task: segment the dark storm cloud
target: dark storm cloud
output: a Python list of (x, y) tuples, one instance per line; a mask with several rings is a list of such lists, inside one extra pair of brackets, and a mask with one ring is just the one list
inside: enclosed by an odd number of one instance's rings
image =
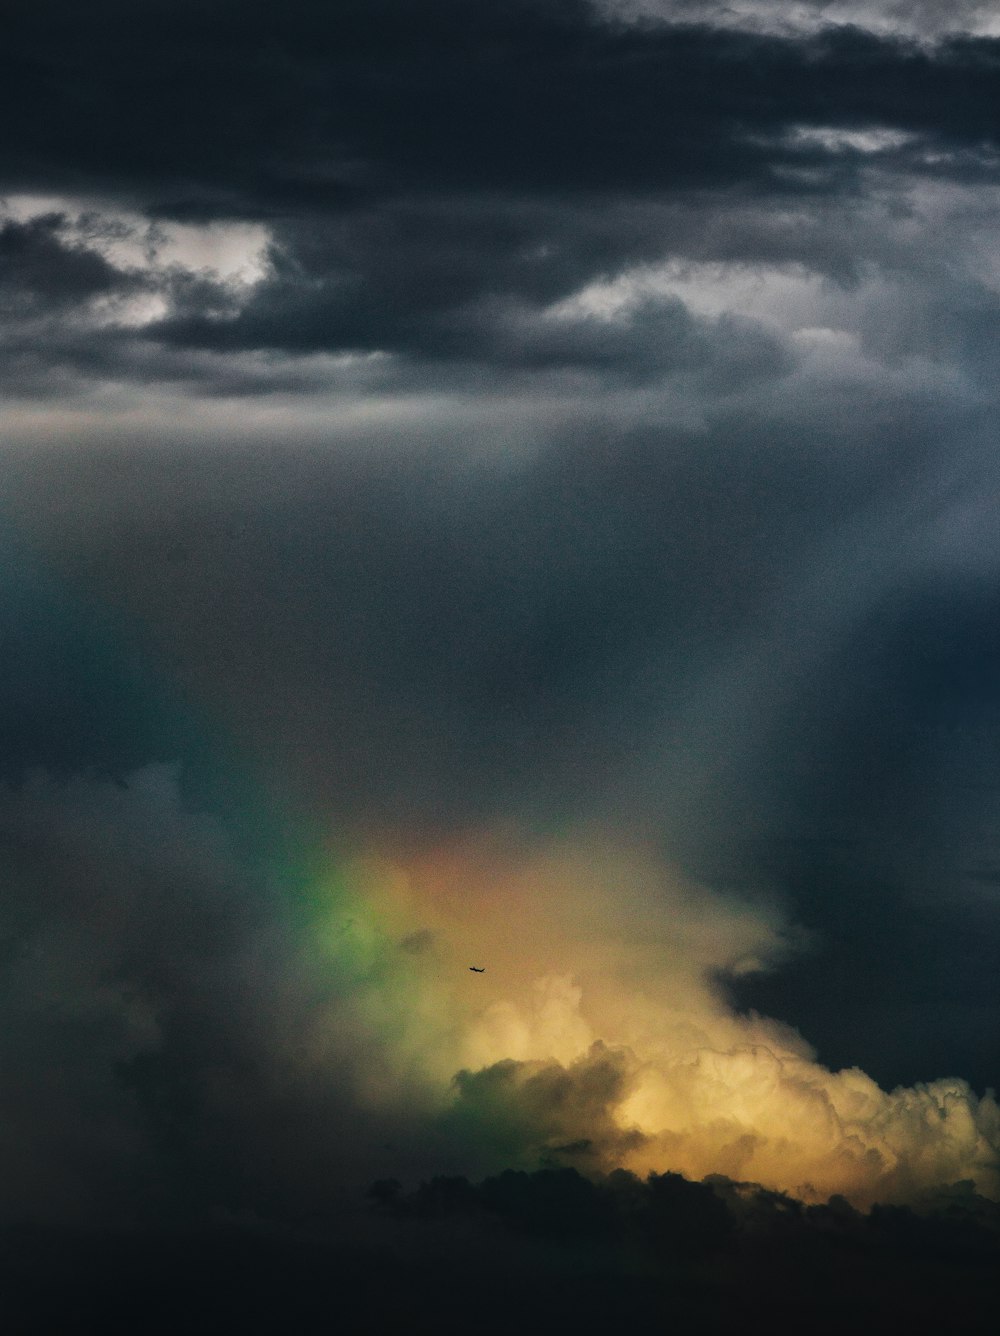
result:
[(85, 214), (72, 220), (65, 212), (52, 211), (21, 220), (8, 216), (0, 226), (0, 293), (4, 302), (4, 323), (0, 339), (0, 360), (8, 393), (44, 397), (66, 388), (74, 379), (92, 379), (107, 375), (112, 364), (119, 371), (128, 354), (130, 339), (117, 327), (116, 318), (129, 300), (153, 292), (154, 284), (138, 268), (126, 269), (112, 263), (98, 248), (115, 230), (96, 214)]
[[(141, 26), (118, 4), (45, 16), (25, 7), (14, 17), (6, 81), (10, 151), (0, 170), (8, 189), (95, 193), (175, 220), (250, 219), (266, 221), (272, 233), (268, 274), (250, 290), (235, 293), (205, 273), (118, 276), (77, 237), (70, 252), (45, 267), (48, 298), (80, 308), (82, 276), (146, 287), (166, 308), (135, 321), (109, 316), (84, 336), (56, 327), (10, 337), (7, 358), (14, 384), (36, 394), (109, 378), (184, 383), (209, 393), (309, 388), (294, 371), (236, 363), (239, 350), (292, 353), (389, 351), (409, 358), (543, 372), (576, 369), (635, 382), (684, 372), (696, 363), (717, 383), (779, 372), (790, 355), (761, 330), (707, 327), (672, 301), (648, 300), (617, 326), (551, 308), (589, 283), (670, 256), (800, 263), (855, 282), (881, 221), (860, 229), (843, 218), (816, 236), (815, 208), (867, 194), (875, 171), (883, 192), (913, 178), (985, 179), (994, 169), (995, 50), (988, 41), (956, 40), (925, 50), (848, 28), (792, 39), (691, 27), (617, 26), (583, 4), (375, 5), (287, 6), (278, 22), (269, 7), (169, 4), (145, 10)], [(738, 187), (759, 216), (705, 232), (703, 214)], [(802, 225), (767, 238), (760, 222), (769, 200), (805, 213)], [(872, 128), (904, 132), (863, 151), (835, 134)]]
[[(769, 841), (735, 851), (729, 874), (738, 877), (751, 867), (785, 885), (823, 936), (820, 959), (802, 960), (775, 978), (746, 983), (737, 990), (749, 1004), (792, 1018), (833, 1063), (847, 1063), (846, 1038), (853, 1028), (823, 1016), (819, 998), (835, 993), (857, 1017), (851, 1051), (863, 1067), (878, 1051), (895, 1053), (885, 1079), (907, 1080), (920, 1051), (940, 1068), (950, 1047), (953, 1063), (982, 1085), (993, 1084), (1000, 1059), (1000, 1037), (987, 981), (996, 974), (999, 945), (996, 898), (969, 885), (969, 862), (990, 866), (996, 856), (1000, 788), (997, 683), (1000, 679), (996, 585), (980, 576), (931, 581), (908, 599), (891, 598), (860, 625), (832, 671), (842, 674), (840, 690), (809, 693), (783, 723), (777, 750), (806, 760), (796, 767), (794, 797), (787, 790), (780, 800), (816, 838), (805, 843)], [(823, 756), (809, 765), (809, 748)], [(798, 728), (806, 745), (793, 741)]]
[[(0, 360), (8, 393), (47, 395), (73, 372), (93, 376), (107, 366), (111, 346), (123, 344), (119, 331), (111, 329), (94, 338), (93, 315), (101, 306), (110, 309), (150, 287), (142, 274), (123, 272), (79, 236), (64, 213), (49, 212), (22, 221), (7, 217), (0, 226), (0, 293), (4, 306), (4, 326), (0, 336)], [(103, 357), (96, 354), (95, 345), (103, 347)]]
[[(292, 368), (220, 360), (209, 351), (163, 348), (140, 334), (150, 318), (144, 311), (196, 309), (203, 318), (216, 320), (239, 311), (241, 283), (210, 269), (157, 260), (157, 251), (166, 239), (157, 224), (96, 208), (5, 217), (0, 226), (0, 292), (4, 300), (4, 320), (0, 338), (0, 362), (8, 395), (37, 400), (70, 398), (99, 383), (184, 385), (207, 394), (271, 392), (307, 387), (310, 378)], [(124, 247), (133, 253), (110, 258)]]
[(4, 113), (9, 129), (6, 177), (66, 189), (82, 178), (141, 191), (175, 189), (211, 204), (212, 192), (232, 193), (237, 212), (249, 201), (287, 205), (311, 201), (336, 208), (373, 188), (636, 189), (767, 179), (775, 158), (755, 138), (799, 122), (840, 125), (888, 124), (972, 146), (995, 138), (996, 46), (988, 40), (958, 39), (924, 52), (850, 28), (799, 40), (711, 30), (615, 26), (578, 1), (470, 6), (443, 0), (417, 7), (388, 0), (377, 4), (287, 4), (277, 16), (270, 5), (169, 3), (144, 7), (141, 24), (129, 5), (16, 7), (9, 19)]
[[(381, 207), (334, 226), (313, 219), (274, 226), (262, 276), (254, 282), (232, 280), (192, 261), (156, 259), (157, 225), (108, 213), (46, 214), (5, 222), (1, 278), (9, 298), (1, 351), (11, 392), (38, 397), (71, 393), (96, 382), (186, 384), (193, 393), (309, 392), (320, 380), (300, 359), (315, 352), (392, 353), (398, 360), (370, 370), (402, 388), (420, 383), (421, 367), (489, 369), (496, 376), (574, 371), (635, 384), (679, 375), (699, 377), (718, 394), (786, 373), (796, 359), (781, 339), (749, 318), (696, 316), (676, 296), (649, 294), (618, 319), (559, 304), (596, 275), (661, 258), (667, 234), (675, 245), (690, 247), (696, 227), (693, 219), (613, 207), (592, 210), (472, 200)], [(117, 240), (148, 256), (113, 264), (106, 252)], [(266, 354), (279, 349), (290, 356), (278, 365)], [(358, 368), (350, 374), (361, 385), (366, 373)]]
[(0, 287), (10, 310), (25, 314), (54, 309), (59, 310), (80, 302), (128, 289), (129, 279), (97, 253), (78, 245), (68, 245), (59, 237), (67, 222), (63, 215), (53, 213), (36, 217), (24, 223), (8, 220), (0, 229)]
[(620, 321), (603, 320), (588, 311), (556, 308), (591, 279), (662, 258), (670, 237), (683, 246), (693, 226), (650, 210), (448, 198), (420, 203), (388, 203), (343, 219), (275, 224), (268, 273), (234, 310), (205, 314), (202, 290), (174, 291), (172, 313), (143, 332), (173, 349), (195, 348), (224, 353), (271, 348), (294, 354), (323, 351), (390, 352), (427, 362), (483, 364), (497, 374), (572, 368), (639, 381), (696, 369), (719, 384), (754, 375), (779, 375), (792, 358), (777, 338), (748, 321), (718, 321), (692, 315), (676, 297), (649, 297)]
[[(2, 983), (5, 1009), (4, 1062), (10, 1081), (5, 1103), (4, 1181), (6, 1218), (127, 1219), (162, 1186), (163, 1165), (138, 1127), (129, 1094), (115, 1075), (117, 1065), (141, 1064), (145, 1051), (158, 1051), (163, 1035), (199, 1009), (197, 979), (215, 958), (229, 956), (246, 932), (224, 836), (211, 822), (183, 815), (170, 773), (151, 768), (122, 783), (81, 779), (59, 784), (38, 771), (25, 786), (3, 789), (0, 810), (4, 886)], [(188, 1082), (199, 1075), (195, 1052), (189, 1052)]]
[(347, 1182), (356, 1188), (385, 1161), (384, 1141), (396, 1142), (395, 1165), (421, 1164), (411, 1149), (415, 1107), (401, 1118), (369, 1110), (360, 1140), (350, 1074), (369, 1061), (361, 1031), (345, 1010), (345, 986), (305, 928), (294, 899), (295, 869), (269, 865), (232, 820), (193, 810), (170, 766), (148, 766), (114, 781), (89, 774), (61, 780), (41, 770), (0, 789), (0, 995), (6, 1020), (0, 1045), (7, 1079), (0, 1159), (4, 1182), (0, 1229), (27, 1221), (134, 1227), (204, 1219), (229, 1211), (280, 1221), (335, 1208)]
[[(990, 41), (955, 40), (926, 51), (848, 28), (811, 37), (781, 38), (700, 28), (615, 26), (583, 4), (403, 5), (287, 6), (278, 21), (270, 7), (162, 5), (144, 11), (142, 24), (118, 4), (45, 15), (26, 7), (14, 18), (5, 83), (10, 147), (0, 171), (11, 189), (105, 192), (175, 219), (248, 218), (268, 220), (274, 232), (270, 275), (244, 303), (220, 302), (217, 285), (171, 283), (168, 316), (144, 332), (171, 345), (206, 349), (391, 350), (420, 357), (490, 361), (495, 366), (617, 368), (634, 377), (662, 374), (691, 356), (674, 310), (649, 306), (626, 333), (594, 328), (593, 322), (547, 322), (543, 310), (591, 280), (698, 245), (703, 198), (681, 236), (648, 202), (741, 187), (748, 198), (820, 201), (859, 193), (866, 174), (983, 177), (995, 168), (996, 55)], [(162, 367), (141, 349), (107, 335), (94, 346), (122, 359), (124, 375), (212, 380), (209, 368), (167, 356)], [(806, 126), (833, 129), (887, 128), (907, 133), (869, 153), (833, 139), (795, 137)]]

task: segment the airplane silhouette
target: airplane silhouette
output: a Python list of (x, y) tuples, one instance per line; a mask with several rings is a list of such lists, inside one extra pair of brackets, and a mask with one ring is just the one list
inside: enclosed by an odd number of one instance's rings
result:
[(469, 968), (471, 972), (481, 973), (485, 972), (485, 967), (481, 968), (470, 966)]

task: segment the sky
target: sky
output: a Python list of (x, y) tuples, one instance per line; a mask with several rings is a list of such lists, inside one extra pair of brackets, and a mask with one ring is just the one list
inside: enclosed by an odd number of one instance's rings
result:
[[(706, 1254), (738, 1236), (726, 1294), (742, 1294), (764, 1236), (860, 1250), (896, 1287), (928, 1210), (983, 1225), (1000, 1194), (1000, 561), (996, 435), (1000, 350), (1000, 24), (991, 3), (655, 0), (90, 0), (11, 0), (0, 62), (0, 374), (4, 388), (0, 453), (0, 755), (1, 1229), (44, 1275), (52, 1230), (70, 1270), (96, 1228), (135, 1248), (164, 1229), (250, 1229), (206, 1246), (205, 1274), (243, 1268), (265, 1234), (274, 1267), (316, 1294), (320, 1226), (421, 1267), (507, 1228), (569, 1238), (576, 1211), (663, 1254), (703, 1221)], [(549, 1252), (504, 1262), (559, 1291)], [(712, 1287), (687, 1296), (706, 1331)], [(939, 1266), (982, 1255), (967, 1237)]]

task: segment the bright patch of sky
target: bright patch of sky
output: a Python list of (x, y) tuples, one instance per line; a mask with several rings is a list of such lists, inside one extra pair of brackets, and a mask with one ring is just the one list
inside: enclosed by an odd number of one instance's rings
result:
[(597, 7), (618, 16), (658, 20), (675, 24), (694, 23), (772, 33), (810, 33), (832, 26), (855, 26), (880, 35), (892, 35), (932, 41), (957, 33), (979, 36), (1000, 36), (1000, 8), (991, 0), (887, 0), (811, 0), (789, 4), (782, 0), (732, 0), (726, 4), (715, 0), (596, 0)]
[(876, 127), (854, 130), (837, 127), (809, 126), (796, 126), (789, 132), (788, 139), (793, 145), (809, 146), (813, 145), (832, 152), (848, 150), (868, 155), (902, 147), (913, 139), (912, 135), (891, 128)]
[(576, 319), (589, 316), (610, 321), (627, 319), (638, 306), (651, 299), (679, 298), (694, 314), (715, 318), (726, 313), (744, 315), (794, 329), (803, 322), (812, 323), (824, 280), (802, 267), (776, 267), (672, 260), (662, 264), (631, 267), (611, 279), (603, 279), (590, 284), (570, 298), (549, 309), (552, 319)]
[(62, 197), (12, 194), (0, 202), (0, 222), (9, 218), (22, 223), (54, 213), (64, 217), (59, 236), (67, 243), (95, 251), (120, 269), (161, 272), (177, 267), (193, 273), (208, 272), (213, 278), (247, 287), (259, 281), (267, 271), (268, 229), (259, 223), (216, 221), (201, 224), (170, 221), (151, 221), (140, 213), (121, 208)]

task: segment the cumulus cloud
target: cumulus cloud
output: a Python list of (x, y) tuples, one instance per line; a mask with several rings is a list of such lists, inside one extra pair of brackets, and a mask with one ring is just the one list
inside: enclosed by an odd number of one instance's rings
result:
[[(752, 972), (771, 967), (792, 948), (778, 920), (743, 902), (723, 903), (672, 882), (656, 869), (624, 851), (584, 845), (581, 853), (568, 844), (547, 850), (530, 866), (497, 865), (477, 886), (476, 865), (462, 862), (449, 873), (452, 898), (459, 884), (484, 957), (502, 972), (500, 1000), (490, 1000), (469, 1026), (464, 1042), (486, 1067), (465, 1069), (456, 1079), (455, 1125), (477, 1125), (484, 1156), (479, 1171), (549, 1159), (598, 1167), (681, 1171), (694, 1178), (718, 1172), (819, 1201), (837, 1192), (864, 1206), (880, 1200), (909, 1200), (944, 1184), (968, 1177), (982, 1194), (995, 1197), (1000, 1111), (991, 1095), (979, 1099), (964, 1080), (939, 1081), (887, 1093), (857, 1068), (832, 1073), (821, 1065), (803, 1038), (771, 1019), (733, 1014), (713, 981), (720, 971)], [(525, 979), (525, 957), (533, 954), (574, 972)], [(522, 950), (509, 942), (511, 912), (530, 945)], [(438, 884), (434, 900), (448, 893)]]
[[(218, 1207), (272, 1214), (325, 1209), (343, 1185), (385, 1170), (417, 1174), (442, 1163), (469, 1174), (570, 1163), (591, 1173), (619, 1167), (749, 1179), (812, 1201), (838, 1192), (856, 1202), (909, 1201), (963, 1178), (993, 1197), (1000, 1120), (995, 1103), (957, 1079), (886, 1093), (858, 1069), (832, 1073), (818, 1064), (805, 1041), (779, 1022), (733, 1014), (713, 979), (772, 966), (793, 946), (776, 915), (686, 886), (654, 860), (586, 834), (541, 847), (529, 860), (489, 836), (424, 857), (408, 869), (374, 861), (315, 870), (290, 900), (290, 868), (277, 878), (212, 817), (191, 813), (170, 770), (150, 767), (118, 782), (36, 776), (3, 794), (1, 836), (10, 893), (5, 901), (3, 984), (11, 1025), (5, 1035), (7, 1218), (127, 1220)], [(471, 942), (487, 973), (472, 976), (465, 961)]]

